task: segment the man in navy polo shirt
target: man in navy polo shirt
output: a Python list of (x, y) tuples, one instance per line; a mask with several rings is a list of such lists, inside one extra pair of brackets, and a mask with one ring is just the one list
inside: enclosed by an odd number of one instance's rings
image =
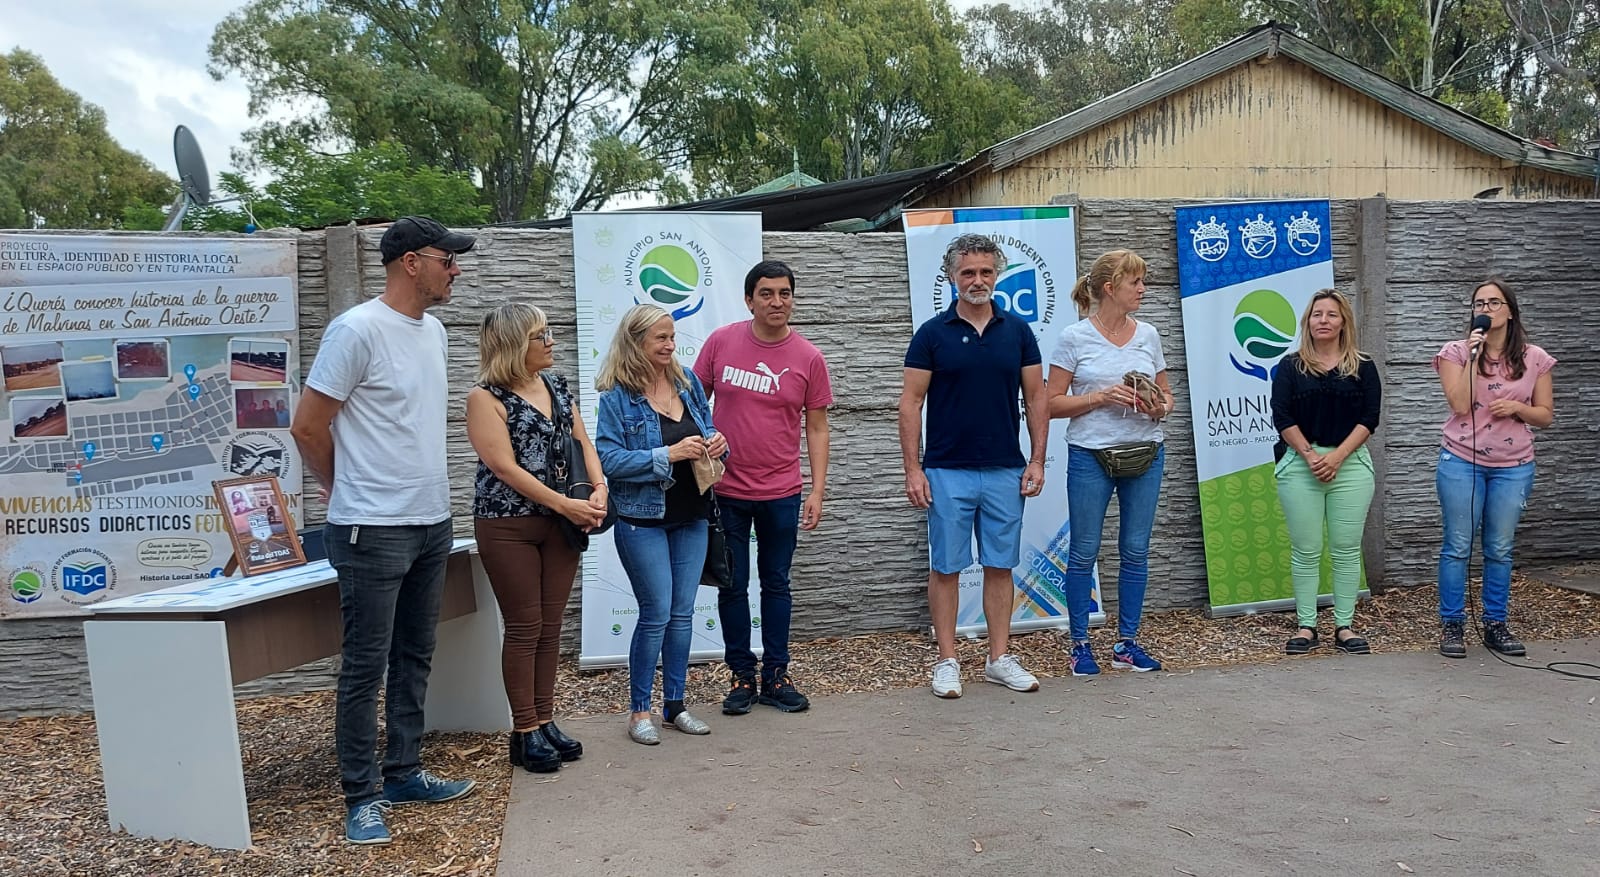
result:
[[(918, 329), (906, 353), (903, 390), (899, 402), (899, 428), (908, 498), (915, 507), (927, 509), (931, 567), (927, 592), (940, 656), (931, 673), (933, 694), (951, 699), (962, 695), (954, 632), (959, 602), (958, 573), (972, 563), (971, 542), (976, 530), (989, 646), (984, 679), (1020, 691), (1037, 691), (1038, 681), (1007, 650), (1014, 595), (1011, 570), (1019, 564), (1024, 499), (1042, 491), (1048, 419), (1040, 350), (1028, 324), (992, 306), (993, 288), (1008, 262), (1001, 248), (985, 235), (962, 234), (947, 247), (942, 268), (957, 289), (957, 301)], [(1018, 445), (1019, 391), (1026, 413), (1032, 454), (1025, 462)], [(927, 444), (921, 460), (918, 456), (924, 400), (927, 404)]]

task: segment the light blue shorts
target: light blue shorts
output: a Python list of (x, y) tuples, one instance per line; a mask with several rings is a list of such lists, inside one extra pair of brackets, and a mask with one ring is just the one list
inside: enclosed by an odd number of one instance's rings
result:
[(933, 501), (927, 513), (931, 568), (935, 573), (956, 574), (972, 564), (972, 536), (977, 533), (979, 563), (985, 567), (1013, 569), (1020, 563), (1020, 542), (1025, 498), (1019, 493), (1023, 468), (994, 467), (978, 469), (925, 469)]

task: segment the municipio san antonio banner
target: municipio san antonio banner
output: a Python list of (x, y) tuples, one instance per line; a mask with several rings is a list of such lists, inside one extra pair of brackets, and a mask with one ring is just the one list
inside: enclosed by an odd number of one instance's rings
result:
[[(1273, 448), (1278, 438), (1270, 410), (1271, 378), (1282, 356), (1298, 348), (1299, 319), (1315, 291), (1334, 286), (1328, 201), (1312, 200), (1220, 204), (1176, 209), (1180, 291), (1211, 610), (1215, 617), (1293, 607), (1289, 539), (1275, 484)], [(1332, 592), (1325, 572), (1323, 594)]]
[[(687, 371), (707, 336), (722, 325), (750, 318), (743, 300), (743, 277), (762, 257), (760, 213), (605, 212), (573, 215), (578, 364), (578, 395), (593, 432), (598, 399), (594, 386), (599, 366), (612, 341), (620, 316), (637, 303), (654, 303), (674, 316), (679, 360)], [(624, 665), (639, 610), (610, 532), (593, 538), (583, 558), (580, 664), (584, 668)], [(695, 603), (691, 660), (720, 660), (723, 648), (715, 588), (701, 587)], [(759, 584), (752, 574), (750, 592), (752, 627), (760, 625)], [(751, 567), (755, 567), (756, 549), (751, 543)], [(754, 638), (758, 655), (760, 638)]]

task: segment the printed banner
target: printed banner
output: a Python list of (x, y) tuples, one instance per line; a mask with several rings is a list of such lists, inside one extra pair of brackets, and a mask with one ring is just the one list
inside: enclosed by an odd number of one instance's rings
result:
[[(1070, 206), (905, 210), (904, 215), (913, 327), (919, 326), (954, 303), (957, 290), (942, 269), (947, 245), (961, 233), (987, 234), (1001, 246), (1010, 262), (996, 285), (993, 305), (1030, 324), (1039, 342), (1047, 377), (1049, 358), (1062, 328), (1078, 319), (1069, 294), (1077, 276), (1075, 214)], [(1045, 489), (1026, 504), (1023, 529), (1022, 564), (1014, 572), (1013, 630), (1068, 626), (1065, 580), (1069, 531), (1066, 495), (1066, 420), (1052, 420), (1047, 448)], [(961, 573), (957, 634), (973, 637), (986, 631), (982, 600), (982, 567), (975, 562)], [(1091, 618), (1096, 623), (1103, 620), (1097, 576)], [(1019, 431), (1019, 442), (1025, 457), (1032, 452), (1025, 421)]]
[(300, 459), (287, 431), (297, 396), (298, 359), (295, 244), (291, 240), (0, 234), (0, 367), (3, 371), (4, 436), (0, 438), (0, 567), (8, 586), (0, 617), (73, 615), (85, 605), (220, 575), (232, 552), (227, 518), (216, 505), (211, 482), (241, 476), (277, 476), (292, 517), (300, 515)]
[[(598, 400), (593, 384), (622, 314), (636, 303), (656, 303), (675, 318), (679, 361), (688, 370), (705, 339), (716, 327), (750, 318), (743, 301), (743, 277), (762, 257), (760, 213), (642, 212), (577, 213), (572, 217), (579, 360), (579, 396), (593, 434)], [(625, 666), (638, 611), (630, 583), (617, 556), (611, 532), (592, 539), (583, 559), (580, 667)], [(720, 660), (723, 649), (715, 588), (701, 587), (695, 603), (691, 660)], [(759, 585), (752, 574), (750, 593), (752, 628), (760, 627)], [(752, 542), (751, 567), (755, 567), (755, 547)]]
[[(1315, 292), (1334, 285), (1327, 200), (1238, 203), (1177, 208), (1179, 275), (1211, 613), (1225, 615), (1292, 606), (1289, 539), (1275, 485), (1273, 447), (1278, 439), (1270, 408), (1271, 379), (1281, 357), (1298, 348), (1299, 318)], [(1332, 592), (1325, 576), (1324, 593)]]

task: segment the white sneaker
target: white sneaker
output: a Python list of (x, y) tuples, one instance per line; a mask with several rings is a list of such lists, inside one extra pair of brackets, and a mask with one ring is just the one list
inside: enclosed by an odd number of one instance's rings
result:
[(1039, 685), (1037, 678), (1025, 669), (1013, 655), (1008, 653), (993, 661), (986, 660), (985, 669), (985, 681), (1004, 685), (1013, 690), (1021, 692), (1038, 691)]
[(958, 698), (962, 696), (962, 687), (960, 679), (960, 665), (956, 658), (949, 658), (938, 661), (934, 666), (932, 673), (932, 690), (935, 695), (942, 698)]

